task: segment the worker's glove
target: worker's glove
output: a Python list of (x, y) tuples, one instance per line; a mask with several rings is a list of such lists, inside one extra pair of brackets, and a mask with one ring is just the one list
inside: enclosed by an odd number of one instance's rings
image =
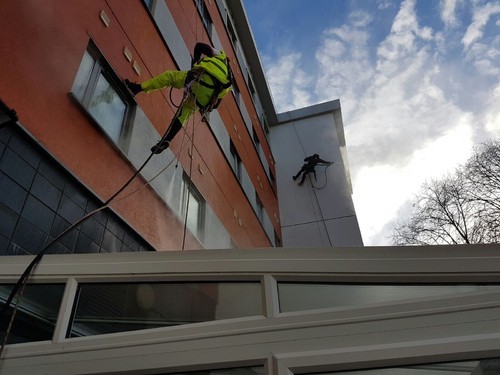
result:
[(126, 80), (124, 82), (127, 87), (134, 96), (143, 91), (141, 85), (137, 83), (129, 81), (128, 79), (124, 79)]

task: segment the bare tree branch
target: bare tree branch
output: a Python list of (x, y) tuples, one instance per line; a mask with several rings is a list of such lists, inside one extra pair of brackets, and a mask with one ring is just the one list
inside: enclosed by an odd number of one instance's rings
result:
[(453, 175), (424, 184), (414, 201), (411, 216), (406, 220), (394, 226), (392, 239), (395, 245), (417, 245), (479, 243), (500, 243), (500, 140), (485, 142), (475, 149), (473, 155), (465, 165), (457, 170)]

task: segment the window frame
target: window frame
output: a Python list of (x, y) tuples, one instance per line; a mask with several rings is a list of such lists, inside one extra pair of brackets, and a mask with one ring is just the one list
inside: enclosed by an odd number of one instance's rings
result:
[(231, 164), (233, 171), (235, 174), (240, 184), (242, 183), (242, 161), (240, 156), (232, 140), (230, 142), (230, 148), (231, 158), (232, 156)]
[(232, 44), (236, 51), (239, 41), (234, 27), (233, 24), (228, 12), (227, 16), (226, 23), (229, 35), (230, 35), (230, 39)]
[(213, 30), (213, 22), (209, 12), (204, 2), (204, 0), (194, 0), (195, 5), (200, 16), (200, 18), (207, 32), (209, 37), (212, 38)]
[(261, 199), (257, 191), (255, 193), (257, 213), (257, 216), (260, 222), (263, 223), (264, 221), (264, 211), (265, 209)]
[(241, 91), (240, 91), (238, 86), (236, 80), (233, 79), (231, 91), (238, 107), (241, 105)]
[[(183, 218), (186, 222), (185, 224), (192, 234), (202, 242), (204, 241), (206, 221), (206, 202), (202, 195), (196, 187), (188, 175), (184, 171), (182, 179), (182, 185), (180, 201), (180, 212)], [(191, 203), (191, 199), (195, 199), (199, 207), (196, 214), (197, 217), (196, 228), (195, 232), (189, 223), (189, 217), (188, 196)]]
[(272, 171), (270, 166), (268, 166), (268, 171), (269, 175), (268, 176), (273, 190), (276, 190), (276, 179), (273, 172)]
[(153, 13), (156, 5), (156, 1), (158, 0), (143, 0), (144, 2), (144, 3), (150, 12)]
[[(135, 111), (136, 104), (125, 88), (119, 77), (105, 58), (92, 39), (88, 44), (81, 59), (70, 93), (71, 97), (85, 114), (102, 132), (112, 143), (123, 149), (127, 147), (126, 140), (131, 131), (132, 118)], [(101, 77), (107, 82), (114, 92), (125, 106), (121, 120), (119, 132), (116, 140), (101, 122), (92, 113), (90, 109), (90, 105)], [(92, 64), (87, 81), (78, 82), (78, 76), (84, 60), (87, 55), (92, 59)], [(82, 84), (83, 90), (82, 94), (74, 92), (78, 83)]]

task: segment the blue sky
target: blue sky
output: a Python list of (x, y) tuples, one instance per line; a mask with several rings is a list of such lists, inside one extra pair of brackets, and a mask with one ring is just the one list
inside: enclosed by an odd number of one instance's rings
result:
[(353, 197), (365, 245), (389, 245), (393, 225), (408, 215), (412, 199), (424, 182), (450, 173), (468, 158), (477, 143), (500, 135), (500, 0), (243, 0), (277, 110), (281, 112), (334, 99), (341, 101), (350, 168), (354, 191)]

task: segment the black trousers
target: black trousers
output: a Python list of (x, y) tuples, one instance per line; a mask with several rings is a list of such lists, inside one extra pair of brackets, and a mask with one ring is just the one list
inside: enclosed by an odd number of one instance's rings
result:
[(303, 166), (299, 172), (294, 176), (294, 180), (298, 178), (302, 172), (303, 174), (300, 183), (302, 184), (305, 180), (307, 174), (312, 173), (314, 174), (315, 181), (316, 179), (316, 173), (314, 167), (312, 168), (305, 166)]

